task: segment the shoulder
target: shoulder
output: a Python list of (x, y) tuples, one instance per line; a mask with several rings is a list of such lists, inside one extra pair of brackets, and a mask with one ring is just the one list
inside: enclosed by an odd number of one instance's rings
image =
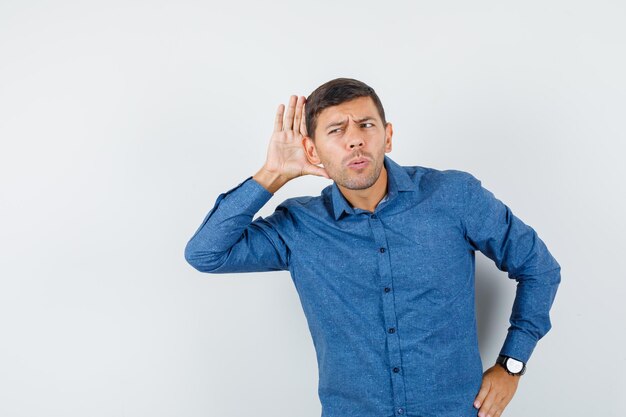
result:
[(296, 210), (300, 208), (311, 208), (321, 204), (322, 196), (301, 196), (288, 198), (279, 204), (279, 207), (283, 207), (286, 209)]
[(474, 175), (467, 171), (456, 169), (443, 169), (427, 166), (414, 165), (412, 166), (404, 166), (402, 167), (407, 173), (413, 182), (422, 190), (427, 190), (440, 189), (444, 191), (455, 190), (453, 189), (461, 190), (466, 189), (469, 184), (478, 181)]
[(288, 198), (281, 202), (276, 208), (277, 211), (281, 211), (294, 222), (296, 218), (300, 218), (310, 216), (316, 217), (324, 214), (327, 210), (328, 203), (323, 192), (321, 195), (315, 196), (300, 196)]
[(476, 185), (480, 186), (480, 181), (471, 173), (465, 170), (450, 168), (437, 168), (430, 166), (403, 166), (409, 176), (415, 185), (415, 193), (416, 203), (423, 204), (427, 207), (435, 208), (444, 212), (448, 212), (456, 218), (463, 217), (466, 210), (468, 202), (472, 195), (476, 194), (474, 190), (479, 189)]

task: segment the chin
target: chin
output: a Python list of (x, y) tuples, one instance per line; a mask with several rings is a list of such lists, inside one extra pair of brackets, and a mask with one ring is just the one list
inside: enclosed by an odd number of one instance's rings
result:
[(353, 190), (360, 190), (369, 188), (375, 184), (379, 176), (371, 174), (367, 175), (352, 177), (343, 177), (335, 179), (337, 183), (345, 188)]
[(368, 189), (369, 188), (373, 185), (375, 184), (376, 180), (372, 180), (374, 181), (369, 181), (365, 183), (361, 182), (356, 183), (354, 182), (348, 182), (348, 183), (344, 185), (344, 187), (349, 189), (356, 190)]

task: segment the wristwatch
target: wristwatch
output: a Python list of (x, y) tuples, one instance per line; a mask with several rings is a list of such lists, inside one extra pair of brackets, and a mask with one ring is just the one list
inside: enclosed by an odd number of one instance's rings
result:
[(496, 363), (501, 365), (510, 375), (516, 376), (520, 376), (524, 374), (526, 370), (526, 364), (523, 362), (508, 356), (503, 355), (499, 355), (496, 361)]

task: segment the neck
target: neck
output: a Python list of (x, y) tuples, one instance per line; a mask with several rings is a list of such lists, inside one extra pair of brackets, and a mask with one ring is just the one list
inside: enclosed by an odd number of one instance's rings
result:
[(378, 204), (383, 198), (387, 192), (387, 185), (388, 181), (387, 176), (387, 172), (385, 166), (383, 165), (379, 177), (373, 185), (365, 189), (356, 190), (348, 189), (338, 184), (340, 190), (344, 196), (353, 207), (373, 212)]

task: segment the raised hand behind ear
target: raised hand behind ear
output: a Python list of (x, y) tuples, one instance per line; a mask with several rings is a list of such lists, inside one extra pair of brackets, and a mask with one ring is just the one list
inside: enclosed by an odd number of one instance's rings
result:
[(330, 179), (324, 168), (312, 164), (307, 160), (303, 140), (307, 133), (304, 109), (306, 98), (302, 96), (291, 95), (289, 100), (287, 108), (282, 104), (278, 106), (274, 122), (274, 130), (271, 136), (265, 164), (254, 177), (258, 182), (264, 181), (267, 188), (278, 189), (288, 181), (294, 178), (305, 175), (316, 175)]

